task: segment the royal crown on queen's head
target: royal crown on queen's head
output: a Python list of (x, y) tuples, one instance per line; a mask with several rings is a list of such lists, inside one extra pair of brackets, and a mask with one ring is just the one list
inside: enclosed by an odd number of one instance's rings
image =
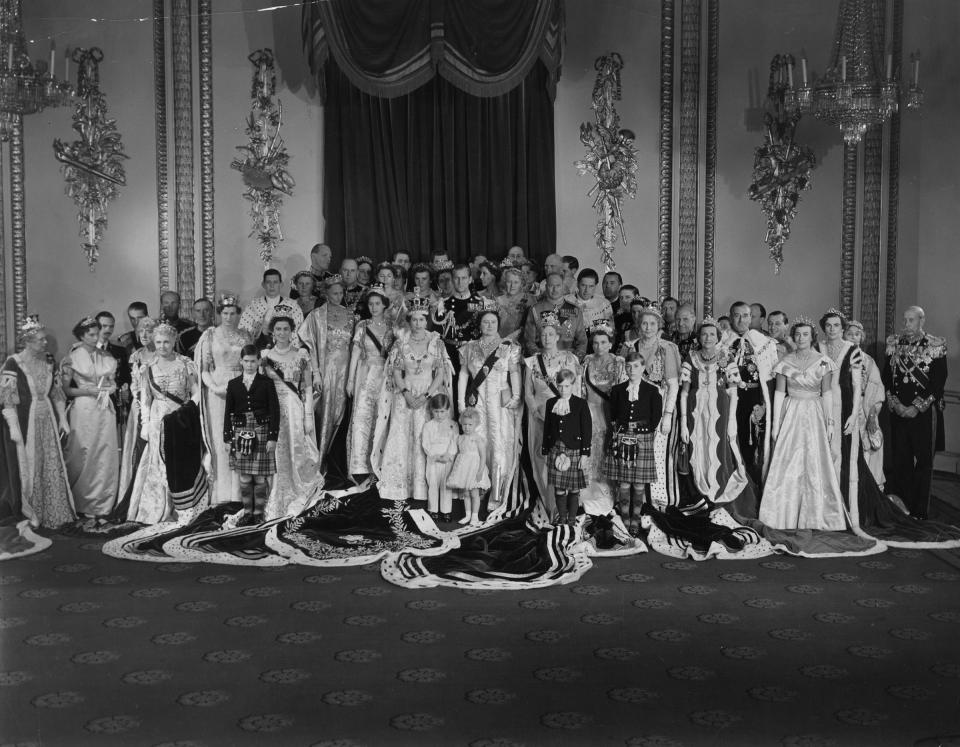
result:
[(430, 308), (430, 303), (428, 299), (421, 296), (419, 287), (414, 288), (414, 295), (409, 304), (410, 312), (428, 312)]
[(336, 284), (343, 284), (343, 276), (339, 273), (335, 273), (326, 278), (323, 282), (328, 286)]
[(237, 296), (233, 294), (222, 294), (220, 298), (220, 307), (233, 306), (237, 306), (239, 305)]
[(292, 316), (294, 312), (294, 308), (286, 304), (277, 304), (273, 309), (273, 317), (282, 316)]
[(368, 286), (367, 289), (368, 293), (376, 293), (382, 295), (386, 295), (386, 289), (384, 283), (377, 282)]
[(612, 338), (614, 333), (614, 329), (606, 319), (601, 318), (592, 323), (589, 329), (589, 334), (592, 335), (598, 332), (605, 333)]

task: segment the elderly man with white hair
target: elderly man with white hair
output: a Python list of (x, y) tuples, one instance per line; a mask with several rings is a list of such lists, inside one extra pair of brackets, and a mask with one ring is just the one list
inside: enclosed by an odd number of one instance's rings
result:
[(886, 347), (887, 364), (883, 372), (886, 400), (891, 413), (891, 446), (893, 469), (887, 476), (887, 490), (901, 496), (912, 516), (921, 519), (928, 518), (930, 491), (935, 451), (944, 450), (943, 399), (947, 374), (945, 339), (924, 332), (925, 314), (920, 306), (911, 306), (904, 311), (904, 328), (900, 334), (888, 336)]

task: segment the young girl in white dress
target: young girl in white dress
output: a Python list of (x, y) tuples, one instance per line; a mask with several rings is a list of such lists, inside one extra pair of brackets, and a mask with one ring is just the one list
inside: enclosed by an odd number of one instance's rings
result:
[(457, 456), (447, 481), (447, 486), (463, 491), (465, 516), (460, 520), (460, 524), (479, 524), (480, 492), (490, 489), (489, 471), (486, 464), (486, 438), (478, 429), (481, 414), (474, 408), (467, 408), (461, 413), (460, 423), (464, 433), (457, 438)]
[(431, 518), (445, 522), (451, 522), (453, 491), (446, 485), (457, 453), (457, 444), (459, 433), (456, 422), (451, 418), (450, 399), (446, 394), (438, 393), (429, 398), (428, 405), (432, 418), (424, 424), (421, 434), (421, 444), (426, 457), (426, 480), (428, 489), (427, 502)]

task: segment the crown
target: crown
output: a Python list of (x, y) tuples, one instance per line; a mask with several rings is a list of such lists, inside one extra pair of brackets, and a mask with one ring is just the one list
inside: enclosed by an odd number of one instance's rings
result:
[(361, 256), (354, 258), (358, 265), (362, 263), (367, 263), (372, 265), (375, 264), (372, 258), (365, 255), (361, 255)]
[(375, 293), (384, 296), (386, 295), (386, 289), (383, 283), (376, 282), (372, 284), (367, 287), (367, 293)]
[(31, 315), (27, 315), (20, 327), (19, 331), (21, 336), (26, 336), (42, 330), (43, 326), (37, 313)]
[(290, 316), (294, 313), (294, 309), (290, 306), (285, 304), (277, 304), (273, 309), (272, 317), (281, 316)]
[(154, 329), (154, 336), (166, 334), (172, 336), (175, 341), (177, 339), (178, 333), (175, 327), (167, 322), (165, 321), (157, 325)]
[(708, 314), (704, 316), (701, 323), (701, 327), (705, 326), (709, 326), (718, 327), (718, 322), (713, 316)]
[(642, 312), (647, 313), (654, 314), (663, 320), (663, 315), (659, 303), (655, 301), (650, 301), (642, 307)]
[(480, 310), (484, 311), (492, 310), (497, 311), (497, 305), (496, 300), (488, 297), (481, 297), (481, 301)]
[(499, 268), (502, 270), (516, 268), (519, 266), (509, 257), (502, 260), (499, 264)]
[(220, 307), (233, 306), (237, 306), (239, 305), (237, 296), (230, 294), (221, 294), (220, 301)]
[(89, 315), (85, 316), (79, 321), (77, 326), (84, 329), (99, 325), (98, 324), (97, 319)]
[(343, 276), (339, 273), (335, 273), (326, 278), (324, 282), (328, 287), (335, 284), (344, 284)]
[(590, 325), (589, 334), (592, 335), (598, 332), (601, 332), (606, 334), (612, 338), (614, 330), (609, 321), (604, 318), (600, 318)]
[(541, 327), (545, 328), (549, 326), (556, 328), (560, 326), (561, 323), (559, 317), (555, 311), (547, 311), (542, 313), (541, 314)]
[(860, 320), (852, 319), (847, 322), (847, 327), (855, 327), (859, 328), (863, 332), (864, 330), (864, 325)]
[(433, 266), (436, 271), (453, 270), (454, 264), (451, 260), (447, 259), (448, 260), (441, 260), (433, 262)]
[(298, 272), (291, 278), (290, 283), (291, 288), (296, 289), (297, 284), (300, 278), (309, 277), (315, 280), (314, 274), (307, 270), (303, 270)]
[(413, 297), (409, 303), (409, 313), (413, 313), (417, 312), (422, 313), (427, 313), (430, 308), (430, 304), (429, 299), (423, 298), (420, 294), (419, 286), (414, 288)]
[[(805, 325), (810, 327), (815, 328), (815, 322), (804, 314), (800, 314), (795, 317), (792, 327), (796, 327)], [(840, 314), (834, 310), (833, 312), (829, 311), (826, 313), (833, 313)]]

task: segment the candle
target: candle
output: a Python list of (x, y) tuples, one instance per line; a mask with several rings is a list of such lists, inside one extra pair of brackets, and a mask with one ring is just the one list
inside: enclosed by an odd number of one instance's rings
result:
[(788, 72), (788, 82), (789, 88), (793, 88), (794, 84), (793, 75), (793, 62), (788, 62), (787, 70)]
[(65, 50), (64, 69), (64, 80), (69, 84), (69, 69), (70, 53), (69, 48)]
[(887, 54), (886, 80), (891, 81), (892, 79), (892, 54)]
[(8, 69), (12, 71), (13, 67), (14, 47), (12, 43), (8, 43)]
[(805, 56), (801, 58), (802, 76), (804, 88), (808, 84), (807, 61)]
[(50, 51), (49, 73), (52, 78), (54, 76), (55, 64), (55, 49), (54, 44), (51, 40)]
[(842, 81), (846, 83), (847, 75), (847, 61), (845, 55), (841, 57), (841, 73)]
[(914, 86), (918, 86), (919, 74), (919, 67), (920, 57), (919, 52), (914, 56), (913, 62), (914, 60)]

